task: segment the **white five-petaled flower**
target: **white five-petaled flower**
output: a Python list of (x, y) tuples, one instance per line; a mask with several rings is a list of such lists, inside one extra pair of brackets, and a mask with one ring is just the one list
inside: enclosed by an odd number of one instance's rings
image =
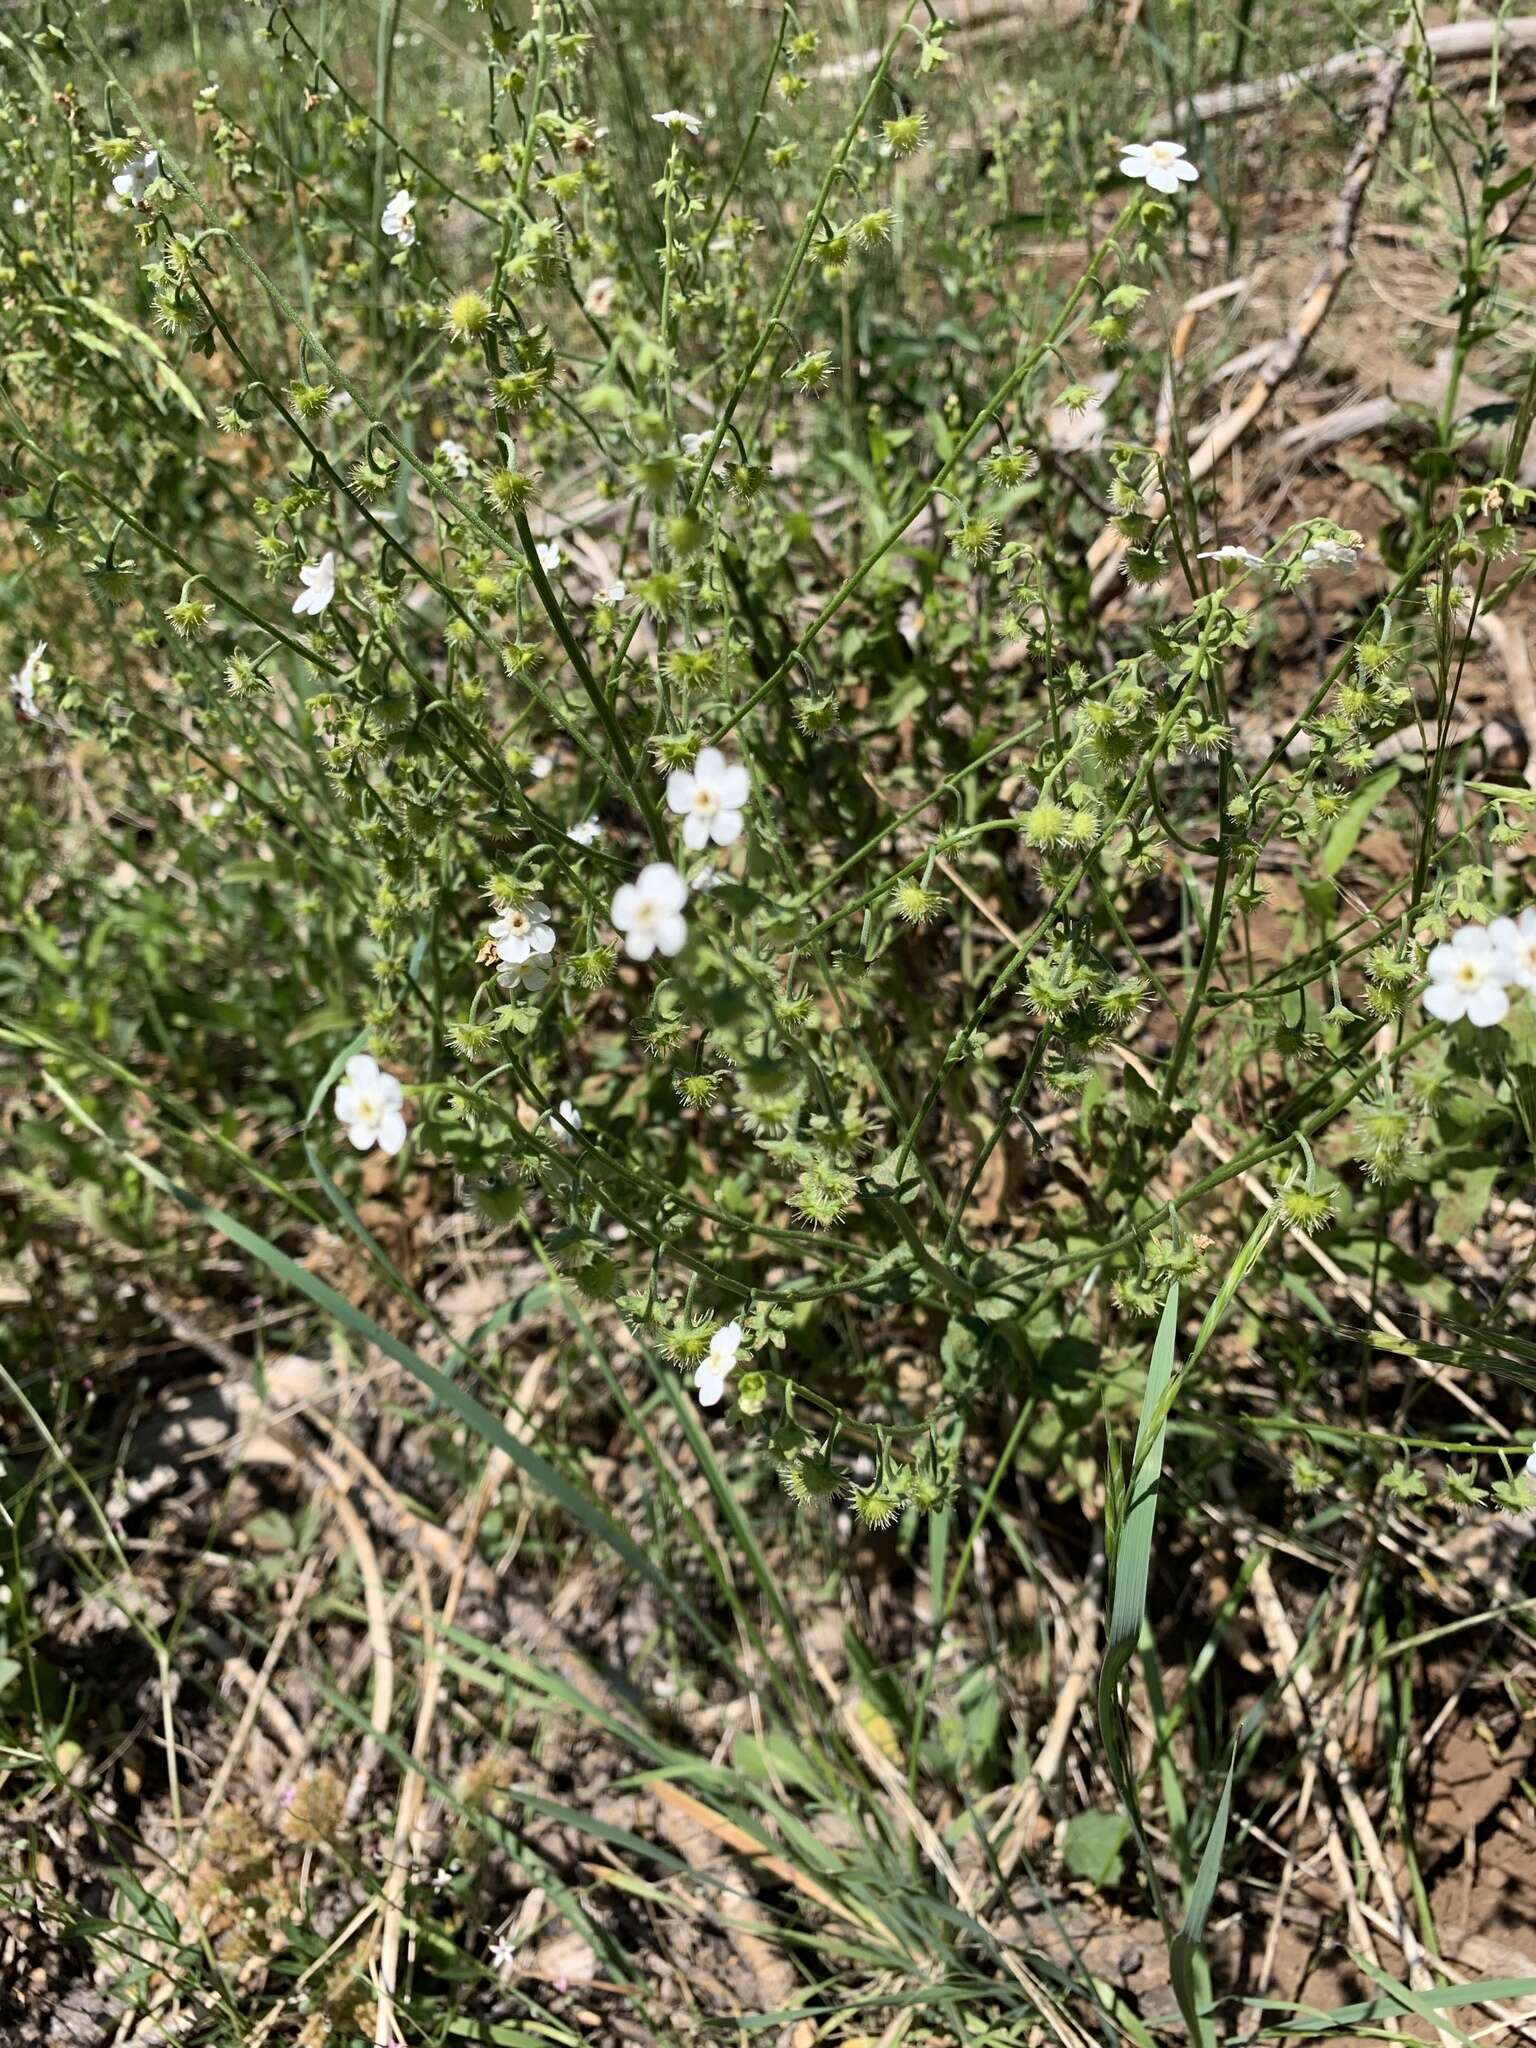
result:
[(602, 837), (603, 829), (600, 821), (595, 817), (589, 817), (568, 828), (567, 838), (581, 846), (591, 846)]
[(622, 579), (617, 579), (597, 590), (597, 601), (611, 607), (616, 607), (624, 601), (628, 594), (627, 586)]
[(112, 181), (113, 192), (121, 199), (136, 207), (143, 206), (147, 189), (160, 175), (159, 151), (151, 149), (129, 163)]
[(13, 215), (17, 217), (25, 216), (30, 211), (28, 201), (22, 195), (18, 195), (13, 198), (11, 208)]
[(504, 962), (498, 969), (498, 981), (510, 994), (534, 994), (542, 992), (548, 985), (551, 978), (550, 955), (536, 953), (519, 962)]
[(45, 682), (50, 678), (51, 670), (45, 659), (47, 642), (39, 641), (31, 649), (20, 670), (10, 677), (10, 690), (18, 712), (23, 717), (34, 720), (41, 717), (35, 696), (35, 686), (40, 681)]
[(726, 1380), (738, 1363), (738, 1355), (742, 1339), (742, 1327), (739, 1321), (733, 1321), (716, 1330), (712, 1336), (706, 1356), (695, 1369), (694, 1381), (700, 1403), (703, 1407), (717, 1405), (724, 1393)]
[(470, 458), (468, 452), (462, 444), (450, 437), (446, 437), (438, 443), (437, 452), (454, 476), (462, 480), (468, 478), (470, 471)]
[(1302, 550), (1298, 559), (1304, 568), (1335, 567), (1351, 572), (1358, 564), (1362, 544), (1357, 534), (1354, 538), (1337, 539), (1323, 538), (1315, 541)]
[(627, 956), (643, 962), (657, 952), (669, 958), (682, 950), (688, 936), (684, 910), (688, 895), (687, 883), (670, 862), (653, 862), (643, 867), (634, 883), (621, 885), (614, 896), (611, 908), (612, 923), (623, 936)]
[(583, 298), (583, 309), (595, 318), (602, 319), (612, 310), (617, 282), (610, 276), (602, 275), (592, 279), (589, 283)]
[(361, 1152), (377, 1146), (388, 1156), (398, 1153), (406, 1141), (407, 1129), (402, 1112), (403, 1088), (398, 1078), (382, 1069), (371, 1055), (357, 1053), (348, 1060), (333, 1100), (336, 1117), (345, 1126), (350, 1143)]
[(548, 1118), (550, 1134), (554, 1142), (562, 1146), (570, 1146), (576, 1142), (576, 1133), (580, 1130), (583, 1120), (579, 1111), (569, 1098), (562, 1098), (557, 1108)]
[(546, 575), (552, 576), (559, 573), (564, 564), (565, 558), (558, 544), (551, 542), (540, 542), (535, 549), (539, 565)]
[(1176, 194), (1180, 184), (1197, 181), (1199, 174), (1197, 167), (1187, 160), (1184, 144), (1173, 140), (1159, 139), (1147, 144), (1133, 144), (1126, 146), (1118, 167), (1123, 175), (1144, 181), (1154, 190), (1164, 194)]
[(316, 616), (324, 612), (333, 601), (336, 585), (335, 556), (333, 551), (327, 551), (317, 564), (304, 564), (298, 573), (303, 588), (291, 607), (294, 615)]
[(1248, 548), (1234, 544), (1225, 544), (1216, 548), (1198, 553), (1198, 559), (1229, 563), (1249, 568), (1261, 568), (1265, 566), (1264, 558)]
[(510, 1969), (515, 1961), (516, 1951), (514, 1943), (507, 1936), (502, 1936), (492, 1943), (488, 1952), (490, 1963), (498, 1970)]
[(1508, 982), (1526, 991), (1536, 993), (1536, 908), (1527, 908), (1516, 918), (1500, 917), (1488, 927), (1490, 935), (1503, 954)]
[(718, 747), (702, 748), (692, 770), (677, 769), (669, 776), (666, 793), (669, 810), (684, 818), (683, 843), (696, 852), (712, 841), (722, 847), (734, 843), (743, 829), (742, 813), (749, 796), (749, 775), (743, 763), (729, 762)]
[(538, 900), (531, 900), (524, 903), (510, 906), (490, 925), (490, 935), (496, 942), (497, 958), (504, 963), (521, 964), (535, 955), (547, 955), (553, 952), (557, 937), (550, 923), (550, 911), (546, 904)]
[(696, 137), (701, 133), (702, 123), (698, 117), (686, 111), (674, 108), (651, 114), (652, 120), (663, 127), (675, 137), (684, 132)]
[(1510, 1009), (1507, 987), (1514, 974), (1513, 961), (1492, 931), (1472, 924), (1459, 927), (1449, 943), (1437, 944), (1428, 957), (1429, 984), (1423, 995), (1424, 1009), (1434, 1018), (1447, 1023), (1466, 1019), (1479, 1029), (1503, 1023)]
[(381, 231), (386, 238), (396, 239), (402, 249), (409, 249), (415, 242), (415, 227), (413, 215), (414, 196), (403, 187), (395, 193), (383, 210), (380, 223)]
[(545, 751), (532, 757), (529, 766), (529, 772), (535, 780), (547, 779), (552, 772), (555, 764), (553, 756)]

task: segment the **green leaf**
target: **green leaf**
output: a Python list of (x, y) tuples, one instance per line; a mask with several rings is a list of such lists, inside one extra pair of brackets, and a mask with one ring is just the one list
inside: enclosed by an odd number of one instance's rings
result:
[(1091, 1810), (1075, 1814), (1068, 1823), (1063, 1844), (1063, 1863), (1070, 1873), (1085, 1880), (1101, 1892), (1115, 1888), (1122, 1881), (1124, 1870), (1124, 1850), (1131, 1831), (1130, 1820), (1125, 1814)]
[(1401, 778), (1401, 768), (1393, 766), (1369, 778), (1360, 785), (1330, 829), (1318, 864), (1321, 874), (1331, 879), (1337, 875), (1354, 850), (1372, 813), (1397, 785)]
[(1436, 1241), (1452, 1246), (1474, 1233), (1485, 1215), (1499, 1171), (1497, 1165), (1462, 1170), (1456, 1185), (1440, 1199), (1431, 1234)]

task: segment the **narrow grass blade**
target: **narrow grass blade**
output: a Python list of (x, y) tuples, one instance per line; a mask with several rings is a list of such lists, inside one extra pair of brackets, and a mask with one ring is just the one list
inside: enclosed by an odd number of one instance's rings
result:
[(1203, 1963), (1204, 1933), (1219, 1877), (1229, 1823), (1236, 1756), (1234, 1752), (1186, 1907), (1184, 1921), (1169, 1946), (1170, 1973), (1175, 1994), (1192, 2041), (1203, 2043), (1211, 2037), (1211, 2028), (1201, 2012), (1197, 1967)]
[[(1179, 1294), (1177, 1284), (1170, 1288), (1153, 1344), (1124, 1511), (1115, 1551), (1111, 1610), (1099, 1687), (1099, 1716), (1102, 1731), (1113, 1725), (1117, 1689), (1136, 1647), (1143, 1623), (1164, 1450), (1169, 1392), (1174, 1373)], [(1120, 1747), (1117, 1729), (1112, 1747), (1112, 1762), (1118, 1758)]]

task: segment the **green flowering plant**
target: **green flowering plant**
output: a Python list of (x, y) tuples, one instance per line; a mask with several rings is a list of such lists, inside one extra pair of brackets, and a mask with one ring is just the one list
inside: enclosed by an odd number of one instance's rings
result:
[[(1228, 166), (1200, 129), (1133, 143), (1126, 96), (1064, 107), (1034, 79), (970, 128), (961, 36), (916, 0), (850, 59), (793, 5), (754, 13), (720, 87), (695, 52), (645, 48), (571, 6), (467, 8), (406, 91), (382, 14), (377, 75), (365, 79), (328, 12), (281, 6), (228, 32), (244, 73), (150, 90), (87, 7), (67, 3), (0, 42), (11, 213), (0, 212), (6, 586), (13, 629), (4, 890), (23, 965), (5, 967), (5, 1041), (66, 1127), (21, 1114), (24, 1200), (44, 1219), (158, 1260), (175, 1201), (221, 1219), (250, 1292), (336, 1239), (349, 1286), (428, 1328), (466, 1384), (509, 1401), (497, 1323), (443, 1335), (441, 1244), (521, 1247), (561, 1308), (563, 1368), (606, 1390), (635, 1354), (653, 1365), (699, 1459), (836, 1541), (934, 1548), (1001, 1442), (1046, 1492), (1132, 1513), (1103, 1454), (1141, 1395), (1151, 1332), (1174, 1301), (1195, 1349), (1178, 1384), (1190, 1487), (1246, 1458), (1298, 1515), (1369, 1511), (1383, 1526), (1530, 1507), (1514, 1414), (1498, 1441), (1371, 1369), (1490, 1339), (1523, 1281), (1482, 1271), (1460, 1251), (1508, 1207), (1536, 1136), (1536, 907), (1526, 908), (1531, 795), (1518, 760), (1461, 719), (1470, 651), (1518, 605), (1529, 570), (1536, 379), (1511, 348), (1510, 209), (1526, 205), (1494, 96), (1475, 120), (1438, 83), (1429, 43), (1402, 23), (1402, 61), (1435, 151), (1379, 141), (1368, 165), (1448, 248), (1446, 402), (1361, 472), (1245, 498), (1184, 374), (1192, 249), (1235, 229)], [(1260, 356), (1256, 420), (1312, 338), (1304, 323)], [(380, 1216), (460, 1219), (409, 1260)], [(1226, 1398), (1223, 1370), (1261, 1359), (1252, 1411)], [(1484, 374), (1510, 402), (1459, 405)]]

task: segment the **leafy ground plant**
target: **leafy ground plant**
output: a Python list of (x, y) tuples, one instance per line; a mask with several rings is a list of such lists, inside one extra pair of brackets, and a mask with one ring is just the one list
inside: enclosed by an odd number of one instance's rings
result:
[(1536, 412), (1528, 240), (1534, 22), (1132, 2), (1044, 24), (1020, 8), (573, 5), (83, 6), (0, 23), (4, 753), (5, 1467), (0, 1732), (18, 1807), (2, 1886), (17, 2041), (641, 2041), (1196, 2043), (1509, 2026), (1536, 2000), (1529, 1757), (1530, 1159), (1536, 1109), (1536, 905), (1528, 890), (1536, 694), (1526, 643)]

